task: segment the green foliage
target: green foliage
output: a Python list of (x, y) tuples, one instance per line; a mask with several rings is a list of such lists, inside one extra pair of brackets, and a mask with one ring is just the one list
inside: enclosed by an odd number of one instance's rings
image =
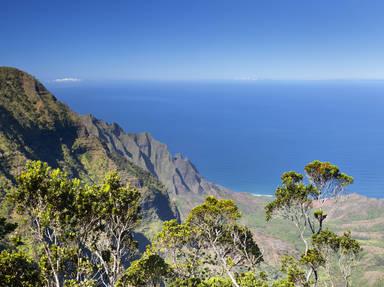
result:
[(11, 286), (19, 287), (26, 286), (41, 286), (40, 275), (40, 271), (38, 266), (31, 258), (21, 251), (17, 251), (17, 247), (22, 243), (18, 240), (12, 240), (9, 242), (4, 242), (4, 238), (11, 233), (17, 228), (17, 224), (8, 223), (5, 218), (0, 218), (0, 287)]
[(287, 276), (288, 277), (279, 283), (279, 284), (283, 284), (282, 282), (286, 282), (284, 284), (292, 284), (295, 286), (304, 286), (308, 285), (306, 283), (305, 272), (303, 269), (301, 264), (298, 260), (291, 256), (284, 256), (281, 260), (282, 265), (281, 267), (281, 271), (283, 271)]
[(192, 236), (204, 250), (207, 250), (206, 253), (211, 255), (211, 260), (222, 268), (235, 284), (235, 279), (230, 269), (240, 266), (246, 267), (250, 269), (255, 267), (262, 259), (262, 255), (260, 249), (254, 241), (251, 233), (247, 227), (238, 225), (237, 221), (240, 217), (240, 212), (232, 200), (219, 200), (213, 197), (207, 197), (206, 201), (193, 209), (188, 216), (186, 222), (193, 234)]
[(70, 180), (66, 174), (57, 169), (53, 169), (46, 164), (40, 161), (29, 161), (24, 172), (22, 172), (18, 178), (18, 185), (9, 196), (12, 202), (15, 203), (18, 212), (27, 214), (34, 221), (33, 224), (36, 224), (35, 228), (42, 229), (46, 228), (50, 226), (55, 226), (60, 232), (63, 237), (71, 237), (72, 220), (75, 218), (75, 211), (74, 200), (76, 191), (80, 188), (80, 181), (76, 179)]
[(108, 173), (101, 185), (87, 185), (76, 179), (70, 179), (67, 174), (57, 169), (52, 169), (45, 163), (37, 161), (27, 163), (26, 169), (18, 176), (18, 186), (8, 197), (20, 213), (27, 216), (31, 222), (31, 233), (35, 244), (34, 249), (38, 256), (41, 273), (45, 281), (56, 286), (90, 286), (97, 281), (107, 282), (113, 286), (120, 279), (124, 272), (124, 261), (132, 255), (137, 246), (133, 238), (133, 230), (139, 221), (140, 201), (141, 196), (137, 189), (122, 184), (117, 173)]
[[(313, 236), (312, 241), (314, 246), (322, 256), (325, 260), (326, 268), (327, 272), (330, 273), (331, 266), (328, 265), (332, 264), (332, 259), (336, 259), (341, 273), (345, 281), (348, 282), (351, 275), (352, 269), (360, 255), (362, 250), (359, 242), (352, 238), (350, 232), (345, 232), (342, 236), (338, 236), (338, 235), (328, 230), (324, 230)], [(328, 274), (330, 278), (333, 275)]]
[(310, 180), (316, 187), (319, 192), (319, 196), (315, 199), (323, 199), (326, 197), (331, 197), (338, 196), (344, 187), (353, 183), (353, 178), (345, 173), (341, 173), (338, 167), (328, 162), (323, 162), (316, 160), (305, 166), (305, 170)]
[[(176, 282), (181, 286), (226, 286), (227, 282), (232, 285), (238, 286), (235, 276), (235, 270), (254, 270), (258, 263), (262, 261), (262, 254), (249, 229), (238, 224), (240, 213), (234, 202), (230, 200), (218, 199), (214, 197), (207, 197), (204, 203), (192, 209), (185, 222), (180, 224), (175, 219), (164, 223), (162, 231), (156, 236), (153, 246), (163, 254), (173, 271), (173, 277), (169, 280), (172, 287)], [(250, 278), (244, 276), (238, 279), (247, 280)], [(228, 276), (224, 279), (222, 275), (223, 271)]]
[(40, 253), (41, 272), (47, 281), (55, 281), (58, 286), (65, 278), (64, 274), (72, 273), (72, 266), (74, 263), (73, 252), (73, 248), (70, 243), (76, 232), (76, 217), (74, 200), (75, 194), (80, 188), (80, 181), (76, 179), (72, 180), (68, 179), (66, 174), (57, 169), (52, 169), (45, 163), (38, 161), (34, 162), (28, 162), (25, 171), (21, 173), (18, 179), (18, 186), (9, 195), (10, 199), (15, 205), (19, 213), (27, 215), (31, 222), (31, 230), (34, 241), (42, 248), (36, 248)]
[(168, 285), (170, 287), (202, 287), (202, 279), (194, 277), (189, 277), (191, 278), (176, 278), (171, 281)]
[[(173, 287), (232, 287), (233, 285), (230, 279), (224, 277), (216, 276), (215, 277), (211, 277), (204, 280), (200, 278), (196, 278), (194, 277), (182, 279), (177, 278), (171, 282), (166, 286)], [(254, 286), (257, 287), (259, 286)]]
[(34, 287), (43, 286), (40, 280), (39, 275), (39, 269), (36, 263), (33, 262), (32, 259), (27, 256), (21, 252), (14, 252), (5, 250), (0, 253), (0, 287)]
[(163, 223), (162, 230), (154, 237), (153, 247), (160, 251), (168, 261), (168, 263), (177, 275), (182, 278), (188, 278), (196, 276), (199, 274), (199, 276), (206, 271), (202, 267), (204, 263), (204, 255), (197, 240), (193, 237), (193, 233), (188, 224), (181, 224), (176, 221), (178, 220), (171, 220)]
[(171, 271), (169, 267), (165, 262), (164, 259), (155, 253), (148, 247), (141, 258), (132, 262), (130, 267), (126, 270), (124, 276), (119, 282), (117, 286), (126, 286), (125, 284), (127, 283), (133, 286), (138, 286), (136, 287), (145, 286), (157, 286), (161, 284), (165, 278), (169, 275)]
[[(310, 184), (305, 184), (303, 175), (293, 171), (286, 172), (281, 176), (282, 185), (277, 188), (275, 192), (275, 200), (270, 203), (266, 206), (266, 212), (267, 220), (270, 220), (276, 212), (289, 208), (297, 208), (297, 206), (304, 205), (307, 209), (313, 200), (325, 200), (339, 196), (340, 194), (346, 186), (353, 183), (353, 178), (345, 173), (341, 173), (338, 167), (328, 162), (323, 162), (316, 160), (308, 164), (304, 168), (309, 180)], [(314, 214), (319, 219), (325, 220), (326, 215), (321, 214), (321, 210)]]
[(355, 266), (356, 262), (359, 258), (360, 254), (362, 250), (359, 242), (353, 239), (350, 232), (346, 232), (341, 236), (339, 238), (339, 245), (338, 264), (344, 280), (346, 284), (346, 286), (350, 286), (350, 278), (352, 274), (352, 270)]
[(277, 279), (274, 283), (273, 281), (272, 287), (295, 287), (295, 284), (286, 279), (282, 279), (278, 280)]
[[(140, 194), (137, 189), (122, 184), (121, 180), (117, 173), (113, 172), (106, 175), (102, 184), (93, 187), (93, 191), (96, 195), (96, 206), (89, 200), (85, 200), (85, 206), (93, 205), (89, 211), (93, 216), (89, 218), (89, 213), (86, 217), (89, 221), (87, 226), (92, 226), (91, 231), (92, 237), (87, 239), (91, 242), (87, 244), (90, 250), (94, 252), (97, 258), (97, 263), (101, 265), (107, 280), (112, 286), (118, 282), (124, 273), (124, 260), (132, 258), (137, 248), (137, 243), (133, 238), (133, 232), (139, 221), (140, 217)], [(88, 194), (92, 197), (95, 195)]]
[(212, 277), (210, 278), (205, 280), (201, 285), (201, 287), (231, 287), (233, 286), (231, 280), (227, 278), (219, 277)]
[(287, 213), (282, 216), (284, 217), (289, 217), (297, 209), (303, 208), (307, 209), (311, 206), (312, 198), (318, 195), (318, 191), (316, 189), (313, 185), (305, 185), (303, 181), (304, 176), (300, 174), (293, 171), (290, 171), (283, 174), (281, 178), (282, 180), (282, 185), (277, 188), (275, 192), (275, 199), (268, 204), (267, 204), (265, 208), (266, 212), (266, 217), (267, 221), (271, 220), (274, 214), (280, 211)]
[(346, 232), (340, 237), (339, 238), (341, 254), (349, 254), (357, 256), (362, 250), (360, 245), (358, 241), (354, 240), (351, 236), (351, 232), (349, 231), (347, 232)]
[(312, 242), (315, 247), (319, 250), (322, 250), (330, 248), (333, 251), (337, 251), (339, 248), (340, 242), (340, 238), (333, 232), (327, 229), (323, 230), (318, 233), (314, 234), (312, 237)]
[[(245, 226), (239, 224), (241, 214), (233, 201), (208, 197), (203, 203), (192, 210), (183, 224), (173, 220), (166, 222), (150, 247), (126, 269), (127, 262), (136, 252), (137, 244), (133, 239), (133, 231), (140, 221), (140, 210), (141, 194), (137, 189), (123, 183), (116, 172), (108, 173), (100, 184), (86, 184), (58, 169), (53, 169), (44, 162), (28, 162), (25, 170), (19, 175), (17, 188), (7, 196), (19, 212), (31, 221), (30, 230), (34, 244), (32, 250), (38, 264), (14, 247), (0, 253), (5, 272), (0, 272), (0, 276), (8, 276), (3, 280), (24, 280), (21, 286), (38, 286), (43, 282), (51, 286), (67, 287), (122, 286), (160, 286), (165, 281), (171, 286), (212, 287), (279, 287), (306, 286), (320, 279), (319, 272), (329, 266), (330, 258), (336, 257), (345, 282), (349, 282), (353, 265), (362, 250), (359, 244), (348, 232), (339, 236), (327, 229), (323, 230), (322, 225), (327, 216), (322, 209), (312, 210), (313, 200), (319, 199), (322, 192), (319, 185), (320, 179), (343, 187), (350, 182), (347, 177), (327, 165), (315, 165), (306, 171), (317, 179), (305, 184), (303, 175), (293, 172), (283, 173), (282, 184), (276, 191), (276, 198), (266, 208), (268, 220), (277, 215), (282, 215), (296, 224), (301, 236), (305, 240), (305, 229), (308, 225), (313, 235), (299, 261), (292, 257), (282, 258), (282, 270), (287, 276), (273, 281), (264, 273), (257, 275), (259, 263), (263, 260), (261, 251), (254, 240), (252, 232)], [(0, 240), (17, 227), (0, 218)], [(26, 271), (24, 275), (14, 279), (11, 270), (20, 268)], [(318, 229), (314, 228), (314, 221), (318, 222)], [(310, 279), (312, 273), (315, 281)]]
[(13, 232), (17, 227), (17, 224), (12, 223), (8, 223), (5, 218), (1, 217), (0, 218), (0, 251), (6, 248), (8, 243), (6, 240), (6, 236)]
[(157, 234), (155, 238), (155, 242), (156, 242), (165, 248), (166, 247), (173, 247), (182, 246), (187, 243), (191, 235), (191, 231), (186, 224), (179, 224), (176, 219), (172, 219), (174, 220), (167, 221), (163, 223), (162, 231)]
[(253, 240), (253, 237), (249, 229), (244, 226), (237, 225), (237, 221), (240, 217), (240, 212), (232, 200), (219, 200), (213, 197), (207, 197), (206, 201), (202, 204), (194, 208), (187, 217), (186, 223), (194, 234), (193, 235), (194, 238), (199, 238), (202, 244), (208, 244), (207, 248), (211, 248), (216, 252), (221, 249), (227, 250), (226, 254), (230, 255), (229, 249), (235, 250), (237, 254), (243, 252), (243, 257), (252, 256), (257, 257), (257, 261), (252, 264), (256, 264), (262, 260), (260, 250)]
[(309, 249), (306, 253), (302, 255), (301, 260), (302, 263), (308, 265), (312, 268), (316, 270), (321, 266), (322, 266), (325, 264), (325, 260), (319, 250), (315, 249)]
[(17, 224), (11, 223), (6, 222), (6, 218), (0, 217), (0, 240), (3, 240), (5, 237), (7, 235), (15, 230), (17, 226)]
[(71, 279), (73, 280), (66, 280), (64, 284), (64, 287), (98, 287), (97, 283), (93, 280), (85, 280), (80, 282), (77, 280)]
[[(323, 230), (325, 220), (327, 219), (327, 214), (323, 211), (322, 207), (325, 202), (330, 199), (336, 200), (342, 193), (345, 187), (353, 182), (353, 178), (344, 173), (341, 173), (338, 167), (328, 162), (323, 162), (316, 160), (305, 166), (305, 171), (308, 177), (309, 183), (304, 183), (304, 175), (291, 171), (284, 173), (281, 178), (282, 183), (276, 190), (274, 200), (269, 203), (265, 208), (267, 222), (276, 216), (291, 221), (295, 226), (299, 233), (299, 235), (305, 245), (305, 250), (300, 259), (300, 263), (294, 262), (292, 258), (285, 262), (283, 260), (283, 269), (288, 275), (287, 279), (280, 281), (277, 286), (289, 286), (289, 284), (309, 284), (311, 276), (315, 277), (313, 278), (316, 286), (320, 278), (319, 273), (323, 267), (329, 278), (333, 277), (331, 271), (332, 260), (338, 256), (341, 273), (349, 275), (342, 275), (347, 282), (350, 275), (350, 262), (354, 261), (360, 249), (358, 243), (347, 236), (343, 236), (348, 256), (342, 256), (341, 247), (341, 237), (328, 230)], [(307, 266), (307, 275), (302, 271), (299, 265), (303, 265)], [(313, 210), (315, 204), (317, 209)]]
[[(241, 217), (240, 213), (237, 207), (232, 200), (220, 200), (212, 196), (206, 198), (204, 203), (192, 209), (188, 216), (186, 221), (189, 225), (197, 227), (201, 229), (206, 228), (214, 228), (221, 227), (227, 224), (232, 223)], [(204, 233), (204, 230), (198, 230), (203, 233)]]
[(267, 279), (266, 274), (262, 273), (260, 274), (260, 278), (257, 278), (257, 277), (254, 272), (244, 272), (246, 273), (242, 273), (237, 277), (237, 281), (241, 287), (268, 287), (269, 285), (267, 281)]

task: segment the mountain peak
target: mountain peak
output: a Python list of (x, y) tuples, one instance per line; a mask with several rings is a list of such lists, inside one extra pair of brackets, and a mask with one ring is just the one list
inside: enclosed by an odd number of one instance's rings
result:
[(31, 75), (16, 68), (6, 67), (0, 67), (0, 108), (2, 108), (4, 114), (7, 113), (7, 117), (9, 121), (16, 120), (22, 127), (35, 127), (51, 129), (58, 125), (62, 126), (66, 126), (71, 122), (75, 120), (75, 115), (68, 107), (57, 100), (45, 87), (45, 86)]
[(8, 74), (21, 75), (25, 75), (31, 77), (32, 77), (31, 75), (24, 71), (14, 67), (4, 66), (0, 66), (0, 74)]

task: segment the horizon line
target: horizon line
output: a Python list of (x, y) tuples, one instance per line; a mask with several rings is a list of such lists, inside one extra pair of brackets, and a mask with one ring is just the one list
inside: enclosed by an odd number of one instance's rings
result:
[(231, 78), (185, 78), (187, 79), (179, 78), (180, 79), (174, 78), (175, 79), (167, 78), (114, 78), (96, 79), (92, 79), (82, 78), (81, 80), (73, 81), (58, 81), (57, 79), (53, 80), (44, 80), (44, 82), (48, 84), (63, 85), (80, 84), (87, 83), (110, 82), (233, 82), (246, 83), (269, 82), (380, 82), (384, 81), (384, 78), (312, 78), (314, 79), (306, 78), (263, 78), (253, 79)]

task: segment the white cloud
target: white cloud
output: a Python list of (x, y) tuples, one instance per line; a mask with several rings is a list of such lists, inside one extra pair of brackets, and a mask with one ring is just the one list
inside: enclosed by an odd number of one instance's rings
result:
[(78, 78), (68, 77), (64, 77), (66, 78), (59, 78), (54, 80), (54, 82), (60, 83), (67, 82), (79, 82), (82, 80)]

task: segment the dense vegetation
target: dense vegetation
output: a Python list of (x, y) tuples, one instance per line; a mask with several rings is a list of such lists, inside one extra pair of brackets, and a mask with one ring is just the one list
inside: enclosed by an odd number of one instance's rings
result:
[(267, 268), (263, 264), (263, 253), (255, 241), (252, 232), (245, 226), (239, 223), (240, 211), (233, 201), (210, 196), (200, 205), (192, 209), (185, 221), (181, 223), (175, 220), (165, 222), (161, 230), (140, 257), (134, 235), (141, 218), (140, 204), (142, 195), (138, 188), (123, 183), (116, 172), (109, 173), (99, 184), (90, 184), (69, 176), (59, 169), (53, 169), (43, 162), (31, 160), (18, 177), (16, 187), (7, 192), (6, 203), (26, 220), (23, 234), (15, 232), (17, 225), (0, 218), (1, 251), (0, 256), (0, 286), (160, 286), (164, 284), (171, 286), (224, 287), (228, 286), (244, 287), (259, 286), (263, 287), (318, 286), (338, 286), (340, 277), (348, 287), (351, 273), (361, 250), (359, 243), (347, 232), (339, 235), (324, 227), (328, 215), (322, 210), (325, 203), (340, 196), (344, 187), (352, 182), (352, 178), (340, 172), (337, 167), (328, 163), (314, 161), (305, 167), (309, 181), (305, 184), (303, 175), (295, 172), (283, 173), (282, 184), (276, 190), (275, 199), (265, 207), (267, 220), (280, 216), (292, 222), (305, 246), (300, 257), (288, 256), (283, 257), (280, 271)]

